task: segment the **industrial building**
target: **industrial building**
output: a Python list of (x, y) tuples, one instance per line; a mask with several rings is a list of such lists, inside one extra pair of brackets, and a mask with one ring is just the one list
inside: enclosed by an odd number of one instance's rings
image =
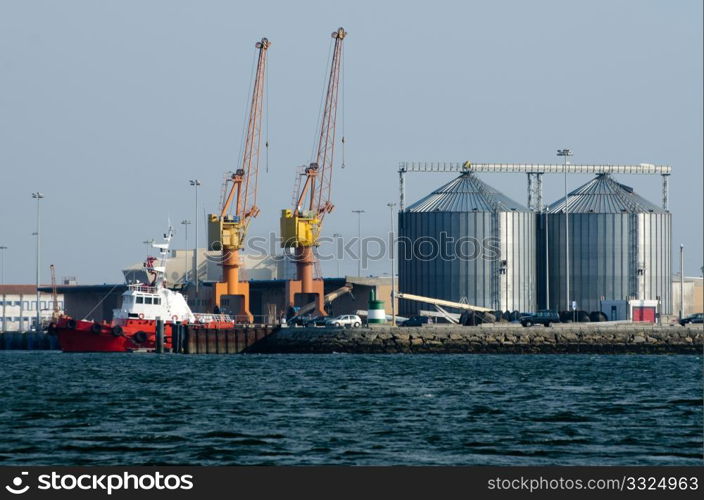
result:
[[(535, 218), (532, 211), (502, 194), (482, 181), (473, 172), (466, 172), (399, 212), (399, 233), (398, 256), (399, 290), (406, 293), (458, 302), (463, 302), (502, 311), (530, 311), (536, 308), (535, 258)], [(414, 315), (421, 305), (411, 301), (401, 300), (400, 315)]]
[(680, 311), (680, 303), (683, 304), (682, 312), (683, 316), (704, 312), (704, 277), (684, 276), (681, 281), (678, 273), (672, 275), (672, 313), (678, 315)]
[[(27, 331), (36, 329), (37, 306), (40, 310), (40, 318), (42, 323), (47, 322), (52, 318), (53, 308), (53, 299), (50, 286), (40, 293), (38, 304), (37, 299), (37, 289), (35, 285), (28, 285), (24, 284), (16, 285), (0, 285), (0, 331)], [(64, 306), (64, 296), (60, 293), (57, 297), (57, 305), (61, 310)]]
[[(59, 296), (65, 303), (65, 312), (72, 317), (97, 321), (111, 321), (113, 309), (119, 306), (122, 294), (127, 290), (127, 285), (123, 283), (117, 284), (85, 285), (58, 285)], [(330, 293), (343, 287), (351, 288), (326, 307), (328, 313), (333, 315), (346, 314), (356, 314), (361, 311), (366, 311), (370, 293), (372, 289), (378, 299), (384, 301), (386, 311), (390, 311), (391, 277), (358, 277), (348, 276), (344, 277), (323, 279), (325, 294)], [(287, 308), (285, 279), (249, 280), (251, 295), (251, 307), (255, 322), (273, 324), (278, 323)], [(214, 306), (213, 297), (213, 281), (205, 281), (200, 284), (198, 297), (195, 296), (195, 287), (191, 285), (186, 287), (176, 286), (188, 299), (189, 304), (203, 304), (202, 308), (193, 306), (196, 311), (212, 311)], [(51, 289), (47, 287), (39, 289), (47, 292)]]
[[(569, 193), (567, 197), (567, 223), (565, 215), (565, 198), (561, 198), (550, 205), (544, 213), (537, 214), (537, 240), (538, 304), (541, 309), (569, 310), (575, 301), (577, 310), (600, 311), (602, 301), (648, 301), (658, 305), (658, 312), (667, 315), (672, 313), (671, 240), (671, 213), (636, 194), (633, 189), (617, 182), (608, 174), (599, 174), (595, 178)], [(569, 297), (566, 291), (569, 275)], [(569, 225), (569, 239), (565, 235)]]

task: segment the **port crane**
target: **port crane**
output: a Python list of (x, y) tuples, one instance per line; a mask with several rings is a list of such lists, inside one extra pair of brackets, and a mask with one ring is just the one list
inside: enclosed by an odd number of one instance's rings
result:
[(52, 320), (57, 320), (63, 313), (59, 307), (57, 287), (56, 276), (55, 271), (55, 267), (52, 263), (50, 266), (51, 279), (52, 295), (53, 308), (52, 315)]
[(319, 246), (319, 238), (324, 217), (334, 209), (331, 200), (331, 191), (340, 71), (343, 51), (343, 41), (347, 34), (341, 26), (330, 35), (335, 40), (320, 127), (317, 150), (314, 162), (307, 166), (302, 173), (305, 179), (294, 194), (294, 205), (292, 209), (284, 209), (280, 218), (281, 246), (285, 249), (293, 252), (298, 279), (286, 281), (286, 298), (288, 307), (295, 306), (297, 297), (304, 303), (315, 302), (314, 312), (319, 315), (325, 315), (324, 306), (324, 289), (322, 279), (314, 279), (313, 270), (315, 259), (313, 248)]
[(210, 250), (222, 251), (223, 280), (214, 285), (214, 302), (218, 309), (226, 308), (232, 311), (238, 321), (251, 322), (253, 318), (249, 306), (249, 282), (239, 280), (240, 257), (239, 252), (243, 248), (248, 228), (252, 218), (256, 217), (260, 211), (256, 204), (261, 136), (261, 122), (264, 99), (267, 51), (271, 44), (267, 38), (263, 38), (254, 45), (258, 51), (258, 57), (247, 126), (247, 130), (240, 167), (226, 179), (224, 189), (226, 194), (223, 198), (219, 213), (208, 215), (208, 238)]

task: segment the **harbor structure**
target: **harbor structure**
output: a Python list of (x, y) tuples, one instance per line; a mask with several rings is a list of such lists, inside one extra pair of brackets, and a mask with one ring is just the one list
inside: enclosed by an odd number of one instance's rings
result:
[[(545, 308), (549, 303), (555, 308), (570, 304), (577, 309), (587, 311), (601, 310), (601, 302), (617, 300), (657, 301), (660, 314), (670, 314), (672, 310), (671, 291), (671, 212), (634, 193), (633, 189), (616, 181), (610, 174), (600, 173), (593, 179), (548, 206), (545, 214), (536, 215), (538, 251), (537, 267), (539, 276), (547, 276), (547, 280), (538, 280), (538, 305)], [(569, 224), (569, 257), (565, 251), (566, 224)], [(546, 251), (549, 256), (546, 267), (544, 256)], [(546, 230), (550, 237), (545, 237)]]
[[(399, 290), (403, 292), (457, 302), (463, 302), (500, 311), (531, 311), (536, 307), (535, 284), (535, 218), (531, 210), (504, 195), (478, 178), (476, 174), (466, 171), (456, 178), (399, 212), (399, 241), (398, 246)], [(400, 306), (400, 315), (414, 314), (420, 306), (412, 301), (402, 300)]]

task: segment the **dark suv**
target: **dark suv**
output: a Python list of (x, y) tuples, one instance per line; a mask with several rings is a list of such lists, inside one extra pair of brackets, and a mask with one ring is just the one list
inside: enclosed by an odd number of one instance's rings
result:
[(429, 316), (423, 316), (417, 315), (412, 317), (402, 322), (399, 326), (407, 327), (416, 326), (420, 326), (431, 323)]
[(553, 311), (542, 310), (535, 313), (525, 315), (520, 318), (520, 322), (523, 327), (528, 327), (532, 326), (536, 324), (541, 324), (547, 327), (551, 326), (552, 323), (560, 323), (560, 318), (558, 313)]
[(683, 318), (678, 322), (683, 326), (690, 323), (693, 324), (702, 324), (704, 321), (704, 313), (697, 313), (690, 315)]

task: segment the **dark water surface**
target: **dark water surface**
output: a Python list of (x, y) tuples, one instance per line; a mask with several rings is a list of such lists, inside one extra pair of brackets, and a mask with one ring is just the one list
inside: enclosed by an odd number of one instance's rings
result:
[(0, 351), (0, 464), (88, 465), (145, 464), (268, 464), (449, 465), (472, 464), (501, 465), (702, 465), (702, 360), (701, 356), (583, 355), (256, 355), (202, 356), (130, 354), (75, 354)]

